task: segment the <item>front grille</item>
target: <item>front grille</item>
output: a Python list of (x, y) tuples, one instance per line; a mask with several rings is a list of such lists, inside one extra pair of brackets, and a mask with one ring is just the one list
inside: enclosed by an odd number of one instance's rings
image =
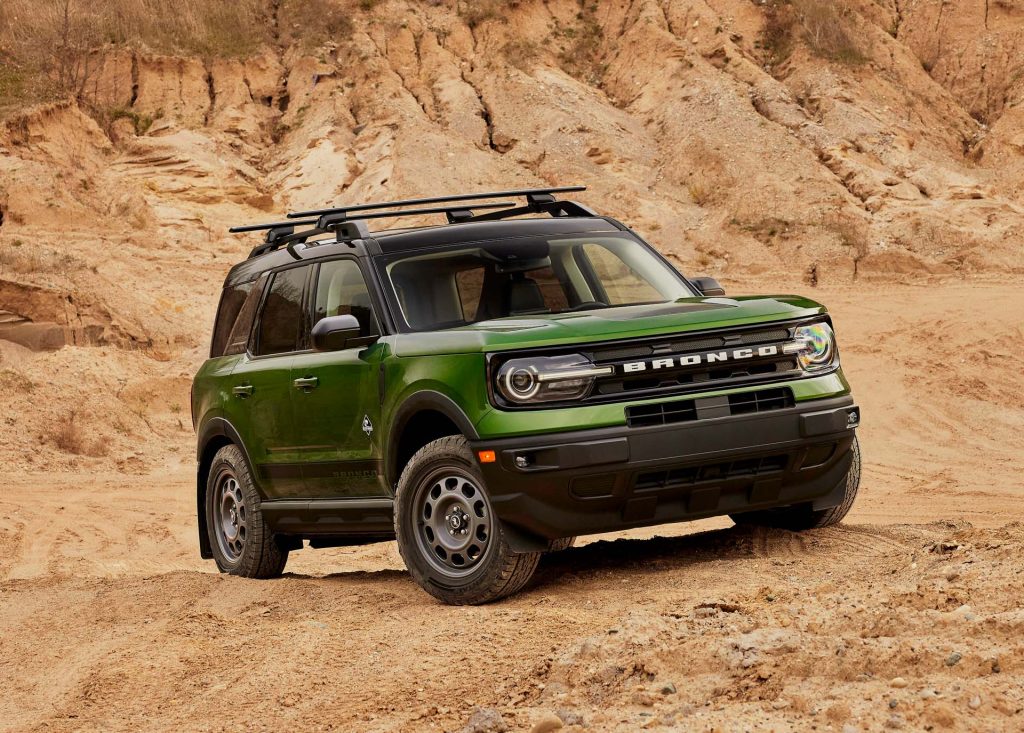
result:
[[(613, 366), (614, 374), (598, 379), (588, 401), (622, 400), (662, 394), (671, 394), (762, 381), (775, 381), (803, 376), (794, 356), (783, 353), (783, 347), (791, 338), (791, 329), (775, 327), (740, 332), (704, 333), (691, 336), (677, 335), (641, 343), (598, 346), (583, 351), (598, 366)], [(738, 349), (754, 350), (753, 356), (741, 359), (729, 358), (713, 361), (706, 358), (709, 353), (723, 353), (730, 356)], [(703, 356), (700, 363), (683, 366), (681, 357), (697, 358), (698, 354)], [(645, 369), (627, 372), (626, 364), (644, 363)], [(759, 347), (775, 347), (774, 353), (763, 355), (758, 353)], [(654, 365), (658, 361), (670, 361), (672, 366)]]
[(773, 388), (733, 394), (723, 397), (700, 398), (645, 405), (630, 406), (626, 410), (626, 419), (628, 427), (651, 427), (693, 421), (704, 418), (747, 414), (787, 408), (796, 405), (790, 388)]
[(709, 483), (718, 483), (733, 479), (756, 477), (780, 472), (785, 470), (788, 458), (786, 453), (761, 457), (675, 468), (664, 470), (641, 473), (637, 477), (633, 487), (639, 491), (683, 487)]

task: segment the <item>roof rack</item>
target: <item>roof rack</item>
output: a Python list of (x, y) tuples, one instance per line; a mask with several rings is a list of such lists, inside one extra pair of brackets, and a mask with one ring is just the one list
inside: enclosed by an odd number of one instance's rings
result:
[[(554, 193), (582, 191), (587, 189), (584, 185), (541, 189), (526, 189), (401, 200), (288, 213), (286, 221), (231, 227), (228, 232), (234, 233), (266, 231), (265, 241), (253, 249), (248, 257), (253, 258), (284, 246), (295, 259), (300, 258), (294, 247), (312, 236), (332, 232), (336, 235), (337, 241), (350, 241), (371, 235), (363, 220), (444, 213), (449, 223), (476, 221), (492, 221), (529, 213), (546, 213), (552, 216), (598, 216), (595, 212), (576, 202), (555, 199)], [(436, 203), (473, 202), (500, 197), (526, 197), (526, 206), (515, 206), (514, 202), (493, 202), (394, 210), (396, 208)], [(486, 214), (475, 214), (473, 210), (494, 209)], [(311, 227), (297, 231), (297, 227)]]

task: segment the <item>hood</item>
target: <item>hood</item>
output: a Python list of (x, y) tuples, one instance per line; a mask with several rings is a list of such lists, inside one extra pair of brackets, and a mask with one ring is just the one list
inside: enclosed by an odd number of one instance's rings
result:
[(620, 339), (638, 338), (804, 318), (825, 313), (826, 309), (817, 303), (797, 295), (732, 297), (692, 297), (666, 303), (617, 307), (572, 313), (500, 318), (442, 331), (402, 334), (395, 339), (395, 354), (400, 357), (444, 354), (485, 352), (579, 344)]

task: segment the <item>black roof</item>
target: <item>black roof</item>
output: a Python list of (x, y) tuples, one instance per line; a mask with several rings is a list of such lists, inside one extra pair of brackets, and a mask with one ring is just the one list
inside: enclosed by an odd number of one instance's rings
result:
[[(625, 228), (615, 220), (601, 216), (580, 203), (556, 199), (555, 193), (586, 190), (582, 185), (558, 188), (530, 189), (465, 194), (351, 205), (287, 214), (287, 221), (237, 226), (229, 230), (234, 233), (259, 231), (264, 233), (264, 241), (252, 250), (248, 259), (232, 268), (227, 284), (249, 281), (266, 271), (295, 261), (326, 257), (344, 252), (362, 255), (376, 255), (477, 241), (600, 231), (615, 231)], [(371, 232), (366, 225), (367, 220), (442, 213), (449, 223), (445, 225)], [(493, 202), (486, 199), (524, 197), (527, 203), (518, 206), (512, 202)], [(333, 238), (314, 240), (310, 237), (333, 233)], [(525, 215), (547, 215), (543, 218), (517, 218)], [(425, 208), (407, 208), (425, 204), (441, 204)]]

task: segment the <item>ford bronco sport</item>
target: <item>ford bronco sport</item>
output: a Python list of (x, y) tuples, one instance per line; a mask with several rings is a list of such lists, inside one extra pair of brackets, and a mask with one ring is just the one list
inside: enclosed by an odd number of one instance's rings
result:
[[(628, 226), (554, 194), (584, 189), (571, 187), (408, 200), (289, 214), (289, 221), (231, 229), (265, 232), (265, 240), (228, 273), (217, 314), (210, 356), (193, 380), (192, 412), (198, 435), (197, 505), (201, 554), (227, 573), (263, 578), (281, 575), (290, 551), (394, 539), (415, 582), (437, 598), (452, 604), (481, 603), (512, 594), (527, 584), (543, 552), (568, 547), (575, 536), (726, 514), (739, 522), (798, 530), (838, 523), (848, 511), (859, 488), (860, 458), (855, 432), (860, 416), (843, 373), (830, 319), (824, 306), (795, 295), (729, 298), (711, 278), (685, 278)], [(371, 219), (444, 214), (447, 225), (370, 232)], [(495, 198), (525, 198), (518, 206)]]

